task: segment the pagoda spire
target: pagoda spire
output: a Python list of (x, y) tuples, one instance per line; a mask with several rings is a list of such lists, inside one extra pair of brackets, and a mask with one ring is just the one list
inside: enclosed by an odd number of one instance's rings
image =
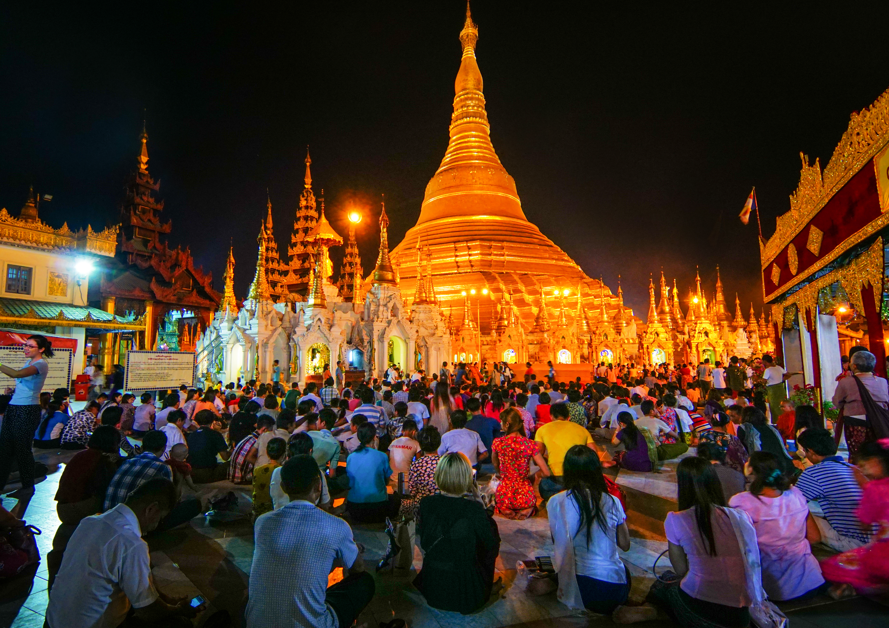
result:
[(323, 255), (321, 251), (316, 249), (314, 256), (315, 260), (313, 270), (311, 274), (311, 287), (309, 292), (307, 301), (309, 305), (318, 308), (322, 308), (326, 307), (326, 297), (323, 288), (324, 279), (323, 272)]
[(256, 302), (271, 300), (271, 290), (268, 283), (265, 265), (266, 263), (266, 234), (265, 225), (261, 225), (260, 233), (257, 239), (259, 246), (255, 276), (249, 290), (248, 298)]
[(225, 313), (228, 311), (234, 315), (238, 313), (237, 301), (234, 292), (233, 276), (235, 264), (232, 247), (230, 247), (230, 251), (228, 257), (224, 274), (224, 292), (222, 300), (219, 307), (219, 312)]
[(582, 284), (578, 286), (577, 296), (577, 307), (575, 317), (577, 328), (577, 332), (580, 336), (589, 337), (592, 331), (590, 323), (583, 305)]
[(426, 285), (426, 295), (428, 300), (432, 303), (436, 303), (437, 301), (434, 284), (432, 270), (432, 265), (430, 249), (429, 245), (426, 243), (425, 248)]
[(472, 318), (468, 292), (464, 290), (462, 293), (464, 302), (463, 305), (463, 312), (464, 314), (461, 329), (464, 330), (475, 330), (475, 323)]
[(540, 306), (536, 315), (532, 331), (535, 332), (546, 332), (550, 330), (549, 321), (546, 308), (545, 294), (541, 290), (541, 299)]
[(417, 271), (416, 288), (413, 303), (413, 305), (425, 305), (429, 303), (426, 280), (424, 273), (424, 269), (421, 258), (421, 246), (419, 241), (416, 249), (417, 263)]
[(661, 272), (660, 283), (660, 302), (658, 308), (658, 314), (659, 320), (664, 327), (671, 328), (671, 310), (669, 296), (669, 289), (666, 284), (664, 273), (662, 268)]
[(653, 281), (653, 276), (650, 276), (649, 290), (650, 296), (650, 303), (648, 315), (647, 319), (647, 323), (650, 325), (658, 322), (658, 318), (657, 311), (655, 293), (655, 287)]
[(624, 310), (624, 303), (623, 294), (621, 286), (621, 277), (619, 274), (618, 279), (618, 290), (617, 294), (618, 302), (618, 306), (614, 320), (614, 325), (615, 333), (621, 337), (626, 326), (626, 320)]
[(724, 294), (723, 285), (720, 276), (719, 266), (717, 264), (716, 269), (716, 291), (713, 306), (714, 311), (713, 314), (717, 323), (729, 323), (731, 320)]
[(312, 187), (311, 166), (312, 162), (308, 145), (305, 163), (304, 188), (301, 193), (291, 236), (291, 242), (288, 253), (290, 259), (289, 272), (283, 282), (288, 293), (295, 294), (303, 294), (310, 289), (311, 273), (315, 262), (314, 257), (315, 245), (307, 239), (317, 224), (318, 218), (316, 199)]
[(39, 222), (38, 211), (38, 204), (36, 199), (33, 185), (31, 185), (29, 191), (28, 197), (20, 212), (19, 219), (28, 222)]
[(312, 162), (310, 155), (309, 147), (307, 144), (307, 156), (305, 160), (305, 164), (306, 166), (305, 170), (304, 185), (305, 189), (311, 189), (312, 185), (312, 180), (310, 167)]
[(148, 174), (148, 166), (147, 166), (149, 159), (147, 148), (148, 135), (146, 129), (146, 121), (143, 119), (143, 129), (140, 137), (141, 143), (141, 150), (138, 158), (139, 170), (141, 173)]
[(748, 328), (757, 329), (757, 319), (755, 314), (754, 307), (753, 303), (751, 301), (748, 322)]
[(608, 317), (605, 302), (604, 280), (600, 275), (600, 292), (599, 296), (600, 302), (600, 314), (601, 320), (603, 324), (607, 323)]
[(389, 254), (388, 237), (388, 229), (389, 221), (385, 209), (385, 203), (381, 202), (382, 207), (379, 221), (380, 227), (380, 246), (377, 260), (375, 268), (373, 272), (373, 281), (374, 285), (386, 284), (387, 285), (397, 285), (396, 277)]
[(354, 210), (349, 212), (348, 217), (349, 222), (347, 242), (344, 256), (337, 284), (340, 295), (346, 303), (353, 301), (355, 293), (355, 284), (354, 279), (355, 271), (360, 265), (360, 256), (358, 250), (356, 238), (356, 226), (361, 220), (361, 214)]
[(272, 204), (270, 198), (270, 193), (267, 187), (267, 216), (265, 220), (265, 227), (270, 233), (273, 227)]
[(674, 277), (673, 284), (673, 317), (677, 326), (681, 326), (685, 318), (682, 312), (676, 280)]
[(745, 326), (744, 318), (741, 312), (741, 307), (739, 297), (737, 292), (736, 297), (735, 304), (736, 308), (735, 311), (735, 315), (733, 325), (736, 329), (741, 328)]

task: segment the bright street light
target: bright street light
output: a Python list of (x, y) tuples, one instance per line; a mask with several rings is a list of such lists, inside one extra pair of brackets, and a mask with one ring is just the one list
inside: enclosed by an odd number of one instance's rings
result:
[(88, 258), (79, 258), (75, 263), (74, 267), (76, 272), (78, 276), (85, 278), (89, 276), (93, 272), (94, 268), (94, 264), (92, 260)]
[(362, 218), (361, 214), (354, 210), (348, 213), (348, 217), (349, 221), (354, 224), (357, 224), (361, 222)]
[(488, 290), (487, 288), (483, 288), (482, 290), (482, 294), (486, 295), (488, 294)]
[(846, 313), (848, 310), (846, 307), (841, 305), (837, 309), (838, 312), (842, 314)]

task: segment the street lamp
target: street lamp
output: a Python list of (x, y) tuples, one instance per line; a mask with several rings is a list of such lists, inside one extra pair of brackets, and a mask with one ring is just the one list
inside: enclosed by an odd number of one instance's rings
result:
[(361, 222), (362, 216), (359, 212), (353, 209), (349, 212), (348, 216), (348, 220), (354, 225), (356, 225)]

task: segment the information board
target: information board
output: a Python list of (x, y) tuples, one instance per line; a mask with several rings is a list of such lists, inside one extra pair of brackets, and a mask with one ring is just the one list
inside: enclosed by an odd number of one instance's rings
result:
[(131, 392), (139, 392), (169, 389), (177, 389), (183, 384), (189, 387), (194, 386), (195, 370), (195, 352), (149, 351), (127, 351), (124, 390)]
[[(52, 342), (54, 356), (47, 359), (48, 373), (41, 392), (51, 392), (58, 388), (70, 388), (72, 378), (73, 361), (77, 348), (77, 339), (43, 334)], [(16, 369), (23, 368), (28, 361), (23, 352), (25, 340), (34, 332), (11, 330), (0, 330), (0, 363)], [(0, 390), (5, 394), (12, 394), (16, 381), (0, 373)]]

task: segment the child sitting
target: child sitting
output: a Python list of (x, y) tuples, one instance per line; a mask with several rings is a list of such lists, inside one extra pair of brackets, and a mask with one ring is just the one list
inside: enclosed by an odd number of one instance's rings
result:
[(253, 475), (253, 509), (254, 519), (273, 509), (273, 503), (270, 493), (270, 484), (273, 471), (283, 463), (288, 443), (282, 438), (276, 437), (269, 440), (265, 449), (270, 463), (255, 468)]
[(362, 425), (368, 422), (367, 417), (362, 414), (354, 414), (350, 421), (350, 430), (344, 432), (337, 437), (348, 454), (354, 452), (360, 444), (357, 437), (358, 428)]
[(173, 477), (174, 484), (178, 490), (183, 483), (193, 491), (197, 490), (192, 478), (192, 470), (191, 465), (186, 462), (189, 451), (187, 445), (181, 443), (177, 443), (171, 448), (169, 458), (164, 462), (170, 466)]
[[(388, 447), (390, 462), (390, 466), (393, 472), (391, 478), (396, 481), (400, 473), (406, 476), (410, 472), (410, 467), (416, 453), (420, 450), (420, 446), (416, 438), (418, 431), (416, 422), (412, 419), (404, 419), (401, 425), (401, 430), (402, 436), (394, 440)], [(402, 401), (395, 405), (406, 405)]]

